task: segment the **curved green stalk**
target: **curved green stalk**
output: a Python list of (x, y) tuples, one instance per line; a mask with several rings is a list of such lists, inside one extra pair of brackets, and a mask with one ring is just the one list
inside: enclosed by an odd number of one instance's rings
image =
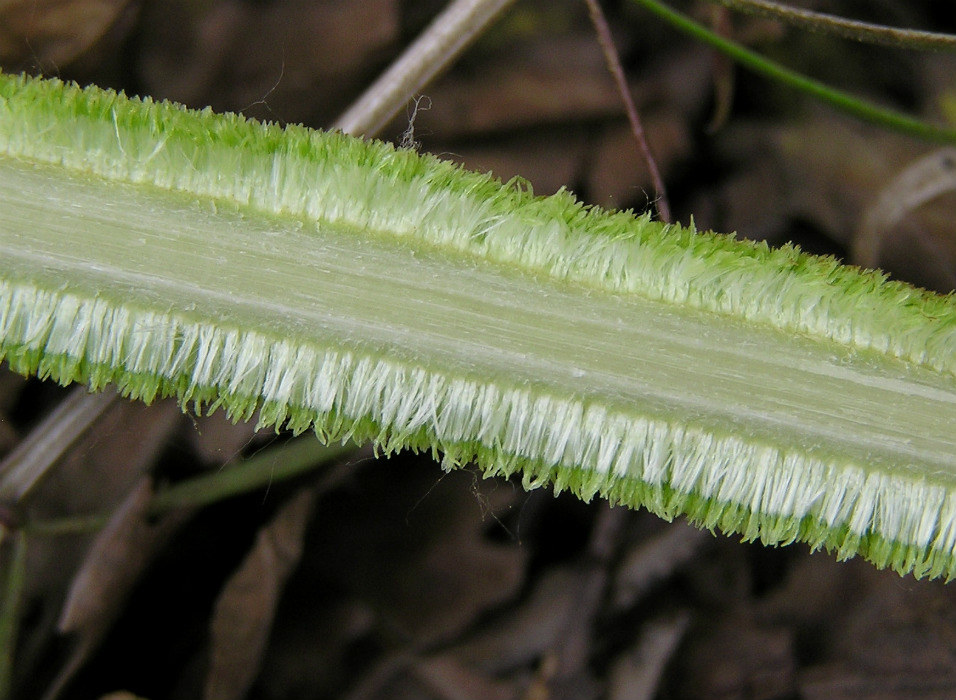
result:
[(666, 21), (676, 28), (697, 40), (708, 44), (753, 71), (792, 87), (853, 116), (898, 132), (929, 141), (956, 144), (956, 129), (936, 126), (896, 111), (880, 107), (791, 70), (713, 32), (656, 0), (632, 0)]
[(327, 446), (300, 439), (261, 452), (223, 470), (195, 477), (168, 487), (157, 492), (150, 503), (150, 514), (159, 515), (168, 510), (203, 506), (295, 477), (303, 474), (333, 460), (344, 458), (357, 450), (353, 445)]
[(372, 440), (384, 451), (406, 448), (434, 451), (448, 467), (474, 460), (489, 474), (522, 473), (528, 487), (550, 482), (588, 499), (596, 495), (774, 543), (801, 540), (918, 575), (953, 576), (956, 566), (956, 305), (952, 300), (802, 253), (584, 207), (565, 192), (545, 199), (425, 155), (331, 133), (279, 127), (43, 81), (0, 75), (0, 354), (18, 372), (99, 387), (115, 382), (124, 393), (148, 401), (165, 394), (246, 420), (259, 410), (261, 423), (315, 431), (322, 440)]

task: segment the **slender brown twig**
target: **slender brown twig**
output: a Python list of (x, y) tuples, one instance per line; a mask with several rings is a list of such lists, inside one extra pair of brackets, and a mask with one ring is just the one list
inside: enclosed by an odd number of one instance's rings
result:
[(730, 9), (764, 17), (770, 17), (807, 30), (829, 33), (849, 39), (857, 41), (913, 50), (956, 51), (956, 36), (953, 35), (872, 24), (833, 15), (821, 13), (768, 0), (712, 0)]
[(607, 63), (623, 101), (630, 125), (642, 155), (648, 166), (655, 192), (655, 204), (659, 218), (667, 223), (671, 221), (670, 209), (664, 184), (655, 160), (650, 150), (642, 124), (628, 87), (606, 18), (597, 0), (586, 0), (591, 18)]
[(374, 136), (402, 106), (406, 104), (438, 73), (446, 67), (512, 4), (515, 0), (453, 0), (405, 51), (332, 126), (348, 134)]

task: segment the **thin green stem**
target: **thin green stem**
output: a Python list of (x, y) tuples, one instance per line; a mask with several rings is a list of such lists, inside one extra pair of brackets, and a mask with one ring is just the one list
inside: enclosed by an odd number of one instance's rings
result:
[[(251, 457), (204, 475), (197, 476), (159, 490), (150, 502), (150, 514), (157, 517), (171, 510), (202, 507), (259, 489), (281, 484), (286, 480), (300, 476), (329, 463), (347, 458), (356, 454), (357, 448), (352, 445), (327, 446), (313, 440), (296, 439), (277, 446), (266, 448)], [(31, 536), (51, 537), (91, 532), (102, 529), (110, 520), (106, 514), (74, 517), (24, 523), (21, 530)]]
[(353, 445), (327, 446), (314, 441), (301, 439), (289, 442), (282, 446), (264, 450), (252, 457), (234, 465), (228, 465), (220, 471), (188, 480), (161, 490), (154, 496), (150, 508), (151, 514), (158, 515), (168, 510), (204, 506), (298, 476), (329, 462), (346, 457), (357, 450)]
[(878, 106), (822, 83), (783, 66), (713, 32), (682, 14), (655, 0), (632, 0), (666, 21), (679, 30), (727, 55), (740, 64), (758, 73), (792, 87), (838, 109), (861, 119), (907, 135), (934, 142), (956, 144), (956, 129), (936, 126), (896, 111)]
[(22, 525), (23, 532), (32, 537), (56, 537), (66, 535), (72, 535), (92, 533), (101, 530), (108, 524), (110, 515), (106, 514), (89, 515), (59, 518), (26, 522)]

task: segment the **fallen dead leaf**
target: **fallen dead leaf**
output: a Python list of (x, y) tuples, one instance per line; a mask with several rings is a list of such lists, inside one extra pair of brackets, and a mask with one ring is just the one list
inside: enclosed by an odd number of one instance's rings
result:
[[(432, 101), (431, 110), (419, 116), (421, 127), (446, 139), (481, 133), (485, 134), (564, 121), (573, 116), (593, 118), (622, 115), (623, 107), (593, 33), (586, 28), (572, 33), (543, 36), (511, 46), (485, 61), (480, 72), (469, 76), (456, 75), (454, 79), (440, 80), (425, 91)], [(394, 124), (385, 130), (386, 136), (396, 128)]]
[(235, 700), (245, 696), (257, 676), (270, 634), (277, 605), (286, 580), (301, 557), (305, 529), (315, 496), (313, 488), (301, 490), (284, 505), (270, 523), (259, 531), (254, 545), (238, 569), (227, 582), (216, 602), (211, 625), (211, 642), (210, 663), (206, 678), (204, 693), (205, 700)]
[(513, 684), (494, 680), (488, 676), (468, 667), (452, 657), (445, 655), (436, 655), (416, 660), (410, 665), (409, 671), (422, 682), (433, 690), (435, 697), (445, 700), (469, 700), (473, 698), (480, 698), (490, 700), (510, 700), (518, 696), (518, 690)]
[(90, 393), (85, 387), (77, 386), (38, 424), (0, 462), (0, 500), (22, 507), (29, 500), (29, 495), (57, 465), (75, 442), (97, 425), (115, 401), (119, 401), (119, 395), (113, 392)]
[(947, 699), (956, 696), (956, 671), (951, 670), (913, 676), (867, 672), (847, 668), (845, 664), (835, 664), (813, 667), (801, 675), (799, 685), (800, 699), (805, 700), (827, 700), (838, 697), (844, 700), (883, 700), (888, 697), (897, 700), (925, 700), (929, 698)]
[(375, 621), (374, 613), (365, 603), (352, 599), (325, 600), (322, 604), (303, 604), (303, 600), (315, 602), (319, 597), (316, 590), (306, 582), (296, 591), (294, 579), (288, 584), (273, 627), (278, 633), (273, 635), (263, 661), (257, 684), (270, 690), (273, 698), (309, 698), (332, 697), (342, 688), (355, 683), (348, 662), (355, 645), (370, 632)]
[[(956, 226), (952, 215), (956, 192), (956, 148), (948, 147), (934, 150), (910, 162), (890, 179), (864, 209), (852, 240), (850, 259), (854, 264), (870, 268), (884, 266), (890, 272), (919, 285), (945, 293), (956, 287), (956, 257), (953, 253), (953, 241), (956, 237)], [(922, 214), (938, 212), (944, 217), (934, 225)]]
[(275, 436), (275, 431), (271, 429), (256, 430), (257, 415), (247, 422), (234, 422), (227, 417), (224, 412), (218, 412), (210, 415), (192, 416), (194, 430), (184, 431), (190, 445), (196, 452), (200, 460), (206, 464), (219, 468), (237, 457), (239, 453), (258, 440), (267, 440)]
[(189, 516), (189, 511), (176, 511), (155, 519), (148, 516), (150, 502), (153, 495), (152, 478), (143, 476), (95, 539), (80, 569), (73, 580), (58, 625), (60, 632), (73, 636), (74, 646), (69, 659), (57, 675), (46, 697), (55, 698), (99, 644), (122, 611), (126, 600), (143, 573), (169, 539)]
[[(65, 518), (110, 514), (120, 505), (157, 457), (173, 429), (183, 421), (182, 414), (174, 401), (162, 401), (151, 407), (120, 400), (104, 415), (95, 428), (74, 444), (72, 449), (32, 494), (23, 517), (24, 522), (40, 524)], [(27, 604), (35, 613), (33, 623), (21, 630), (21, 652), (18, 658), (17, 670), (25, 679), (34, 676), (34, 670), (43, 657), (56, 642), (56, 625), (74, 577), (89, 551), (94, 537), (84, 531), (74, 534), (33, 538), (29, 551)]]
[[(480, 480), (474, 472), (458, 471), (443, 474), (431, 465), (413, 464), (396, 459), (364, 469), (359, 492), (347, 492), (327, 501), (318, 513), (315, 529), (323, 535), (315, 541), (310, 557), (316, 576), (344, 589), (376, 610), (383, 633), (423, 646), (451, 638), (473, 623), (480, 614), (514, 597), (522, 581), (528, 554), (514, 542), (496, 543), (484, 536), (493, 519), (515, 502), (517, 494), (513, 488), (491, 480)], [(401, 468), (403, 477), (399, 485), (388, 475)]]

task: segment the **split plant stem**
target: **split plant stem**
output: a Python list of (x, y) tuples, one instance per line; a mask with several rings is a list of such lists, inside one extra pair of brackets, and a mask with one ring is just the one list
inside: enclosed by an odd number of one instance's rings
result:
[(125, 394), (148, 402), (163, 394), (244, 420), (259, 412), (261, 424), (315, 431), (322, 441), (370, 440), (385, 452), (406, 448), (432, 451), (449, 468), (474, 460), (488, 475), (521, 473), (528, 488), (549, 483), (588, 499), (596, 495), (772, 543), (800, 540), (917, 575), (954, 576), (956, 559), (956, 302), (834, 261), (585, 206), (564, 191), (547, 199), (425, 155), (339, 134), (276, 126), (47, 81), (0, 74), (0, 354), (16, 372), (101, 388), (114, 383)]

